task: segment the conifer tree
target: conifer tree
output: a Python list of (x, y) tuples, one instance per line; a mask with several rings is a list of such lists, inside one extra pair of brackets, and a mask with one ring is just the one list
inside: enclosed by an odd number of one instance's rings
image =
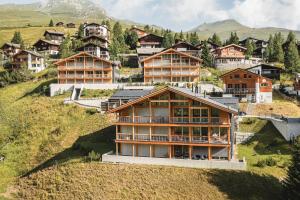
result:
[(204, 41), (203, 46), (201, 57), (201, 58), (203, 61), (203, 66), (208, 67), (212, 67), (213, 63), (212, 62), (212, 56), (207, 44), (207, 41)]
[(238, 37), (236, 32), (231, 32), (230, 37), (227, 41), (226, 43), (227, 45), (232, 44), (239, 44), (239, 37)]
[(109, 48), (110, 52), (111, 55), (113, 59), (117, 57), (119, 53), (122, 53), (126, 51), (127, 49), (123, 32), (121, 24), (118, 22), (116, 22), (113, 27), (113, 37), (112, 42)]
[(84, 36), (84, 25), (82, 24), (80, 24), (78, 28), (78, 33), (77, 34), (78, 38), (83, 38)]
[(149, 25), (145, 25), (144, 27), (144, 31), (147, 33), (150, 33), (151, 32), (150, 27)]
[(127, 45), (131, 48), (129, 49), (135, 49), (137, 45), (138, 40), (138, 36), (136, 32), (132, 31), (129, 31), (127, 28), (124, 34), (125, 41), (126, 45)]
[(211, 38), (209, 38), (209, 41), (220, 46), (222, 45), (222, 42), (219, 36), (218, 36), (215, 32)]
[(266, 55), (267, 59), (269, 62), (273, 62), (274, 60), (274, 40), (272, 35), (270, 34), (268, 41), (268, 45), (266, 49)]
[(52, 18), (49, 23), (49, 27), (53, 27), (54, 25)]
[(72, 45), (73, 45), (69, 35), (68, 35), (61, 44), (60, 47), (60, 49), (59, 54), (60, 58), (64, 58), (68, 57), (74, 53), (72, 50)]
[(162, 43), (162, 45), (164, 48), (168, 48), (172, 46), (175, 42), (174, 43), (174, 38), (171, 32), (167, 31), (167, 32), (164, 37)]
[(286, 50), (284, 63), (286, 68), (291, 72), (299, 72), (300, 70), (300, 65), (299, 54), (296, 43), (293, 41), (291, 42), (290, 42), (287, 50)]
[(21, 46), (21, 48), (24, 48), (24, 42), (22, 38), (21, 33), (18, 31), (17, 30), (14, 34), (13, 39), (12, 37), (11, 43), (18, 44), (22, 45)]
[(255, 48), (252, 42), (248, 39), (246, 41), (246, 47), (247, 49), (245, 53), (248, 58), (252, 57), (252, 55), (255, 49), (253, 48)]
[(274, 41), (274, 61), (283, 63), (284, 61), (284, 54), (282, 46), (283, 42), (283, 38), (280, 32), (276, 33), (275, 32)]
[(193, 46), (194, 45), (200, 44), (198, 43), (200, 42), (198, 34), (195, 32), (193, 34), (192, 32), (190, 38), (190, 42)]
[(184, 36), (182, 29), (179, 35), (179, 39), (183, 41), (185, 39)]
[(295, 146), (295, 150), (294, 148), (292, 158), (292, 163), (289, 167), (288, 169), (288, 173), (286, 178), (283, 182), (284, 190), (284, 198), (288, 200), (299, 200), (300, 198), (300, 144), (296, 144)]

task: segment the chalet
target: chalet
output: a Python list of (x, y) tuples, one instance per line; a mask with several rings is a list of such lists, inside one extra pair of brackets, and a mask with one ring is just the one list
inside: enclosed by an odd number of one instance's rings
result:
[(66, 26), (68, 28), (76, 28), (76, 25), (73, 23), (67, 23)]
[(110, 34), (110, 32), (107, 26), (106, 25), (102, 25), (95, 23), (85, 23), (84, 26), (84, 37), (93, 36), (91, 35), (98, 36), (105, 38), (107, 40), (109, 40)]
[(173, 49), (168, 49), (152, 56), (146, 58), (142, 60), (142, 64), (144, 71), (144, 83), (161, 82), (195, 82), (199, 81), (200, 75), (200, 67), (202, 60), (196, 57), (190, 55), (183, 52), (177, 51)]
[(12, 65), (13, 69), (19, 68), (25, 66), (30, 70), (35, 73), (39, 72), (45, 69), (45, 67), (44, 58), (38, 53), (33, 51), (25, 50), (21, 50), (21, 51), (14, 55), (13, 58)]
[(249, 37), (245, 38), (246, 39), (240, 41), (239, 44), (241, 46), (246, 47), (246, 44), (247, 40), (248, 40), (253, 43), (254, 43), (256, 48), (254, 49), (253, 56), (256, 57), (260, 58), (264, 58), (264, 54), (265, 54), (268, 43), (267, 41), (251, 37)]
[(103, 37), (99, 36), (91, 35), (92, 36), (84, 37), (82, 40), (82, 42), (87, 43), (92, 43), (104, 46), (104, 47), (108, 48), (109, 41)]
[(108, 49), (104, 46), (98, 44), (92, 43), (87, 43), (82, 46), (76, 49), (78, 51), (84, 51), (90, 54), (103, 59), (108, 60), (110, 59), (109, 53)]
[(214, 63), (215, 67), (221, 70), (226, 70), (238, 68), (245, 68), (260, 64), (261, 60), (262, 59), (256, 58), (252, 58), (246, 59), (245, 53), (246, 49), (246, 48), (235, 44), (232, 44), (221, 47), (220, 47), (213, 51), (214, 55)]
[[(220, 46), (210, 41), (207, 41), (207, 45), (211, 52), (212, 52), (218, 48), (220, 47)], [(204, 43), (204, 41), (201, 41), (200, 44), (196, 45), (195, 47), (201, 50), (202, 50)]]
[(139, 37), (143, 37), (149, 34), (146, 33), (148, 32), (143, 31), (145, 30), (140, 29), (135, 26), (131, 28), (130, 31), (133, 32), (137, 33), (138, 37), (141, 38)]
[(63, 32), (59, 32), (54, 30), (46, 30), (43, 36), (44, 36), (46, 40), (51, 41), (56, 43), (60, 43), (64, 40), (65, 36), (64, 38), (64, 34)]
[(231, 94), (236, 97), (240, 99), (247, 99), (247, 101), (259, 103), (272, 103), (272, 80), (268, 78), (262, 76), (258, 74), (252, 72), (245, 69), (238, 68), (222, 75), (221, 77), (223, 81), (224, 85), (224, 93), (227, 94)]
[(164, 50), (166, 48), (138, 48), (136, 49), (138, 57), (139, 62), (138, 60), (140, 66), (141, 68), (141, 61), (148, 57), (156, 54)]
[(5, 43), (1, 48), (2, 51), (4, 56), (7, 57), (11, 57), (21, 51), (21, 47), (20, 44), (9, 43)]
[(43, 53), (47, 55), (57, 55), (59, 52), (59, 46), (61, 45), (55, 42), (49, 41), (44, 39), (40, 39), (32, 46), (36, 49), (35, 50), (41, 53)]
[(217, 161), (224, 160), (231, 161), (235, 160), (234, 143), (234, 135), (235, 117), (237, 114), (237, 110), (228, 106), (211, 99), (192, 92), (188, 89), (168, 86), (154, 91), (146, 95), (122, 105), (109, 111), (109, 113), (116, 113), (117, 119), (115, 124), (116, 126), (116, 154), (119, 159), (129, 155), (128, 159), (136, 157), (153, 158), (161, 158), (159, 159), (150, 159), (158, 165), (162, 158), (176, 160), (176, 162), (188, 162), (188, 160), (212, 160)]
[(162, 48), (163, 37), (156, 35), (152, 34), (148, 34), (148, 35), (142, 37), (138, 39), (139, 44), (140, 48)]
[(56, 22), (56, 27), (63, 27), (64, 25), (64, 23), (62, 22), (58, 22), (57, 24)]
[(116, 74), (116, 69), (114, 68), (113, 63), (109, 61), (90, 54), (86, 52), (81, 52), (77, 54), (64, 59), (62, 59), (55, 63), (58, 69), (58, 80), (59, 84), (88, 84), (109, 83), (114, 83)]
[(262, 76), (271, 79), (276, 80), (280, 80), (280, 75), (283, 69), (278, 67), (276, 67), (272, 65), (264, 64), (259, 64), (261, 65), (254, 66), (247, 69), (247, 70)]
[(189, 43), (184, 41), (179, 41), (171, 47), (169, 47), (177, 51), (183, 52), (187, 54), (191, 55), (195, 57), (200, 57), (201, 55), (200, 49)]

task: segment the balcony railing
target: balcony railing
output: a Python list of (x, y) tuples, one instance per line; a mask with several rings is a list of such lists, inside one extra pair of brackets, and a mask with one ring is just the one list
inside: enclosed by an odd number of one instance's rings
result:
[(136, 117), (128, 116), (119, 116), (118, 122), (125, 123), (138, 123), (136, 124), (143, 123), (153, 123), (164, 124), (168, 123), (173, 124), (227, 124), (229, 123), (228, 119), (224, 118), (216, 117), (176, 117), (160, 116), (156, 116), (152, 117), (148, 116), (134, 116)]
[(220, 137), (211, 136), (209, 140), (209, 136), (193, 136), (189, 137), (188, 135), (184, 135), (172, 134), (170, 138), (168, 135), (162, 134), (153, 134), (150, 138), (150, 134), (135, 134), (133, 138), (133, 134), (129, 133), (117, 133), (116, 138), (117, 140), (134, 141), (143, 141), (164, 142), (170, 142), (187, 143), (191, 143), (196, 144), (194, 143), (213, 144), (229, 144), (228, 137), (227, 139), (227, 134)]
[(244, 94), (255, 93), (256, 89), (255, 91), (255, 88), (226, 88), (225, 93), (230, 94)]

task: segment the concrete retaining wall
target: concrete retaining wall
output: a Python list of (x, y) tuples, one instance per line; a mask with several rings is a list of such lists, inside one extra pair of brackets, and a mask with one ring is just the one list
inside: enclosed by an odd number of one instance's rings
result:
[(239, 144), (244, 143), (251, 139), (254, 135), (254, 133), (249, 133), (237, 132), (235, 133), (236, 139), (236, 144)]
[(237, 161), (213, 160), (200, 160), (178, 159), (160, 158), (140, 157), (113, 155), (111, 151), (107, 153), (102, 155), (102, 162), (122, 163), (137, 164), (155, 165), (172, 166), (180, 167), (197, 168), (208, 168), (221, 169), (242, 170), (246, 170), (246, 163), (245, 161), (241, 162)]

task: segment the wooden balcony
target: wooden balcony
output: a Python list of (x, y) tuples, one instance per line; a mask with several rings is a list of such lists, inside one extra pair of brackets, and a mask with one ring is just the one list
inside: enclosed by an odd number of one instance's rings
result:
[(256, 89), (254, 88), (226, 88), (224, 92), (224, 93), (229, 94), (252, 94), (256, 92)]
[(128, 116), (119, 116), (117, 122), (122, 123), (142, 124), (169, 124), (229, 124), (229, 120), (225, 118), (217, 117), (178, 117), (158, 116), (153, 117), (147, 116), (134, 116), (136, 117)]

